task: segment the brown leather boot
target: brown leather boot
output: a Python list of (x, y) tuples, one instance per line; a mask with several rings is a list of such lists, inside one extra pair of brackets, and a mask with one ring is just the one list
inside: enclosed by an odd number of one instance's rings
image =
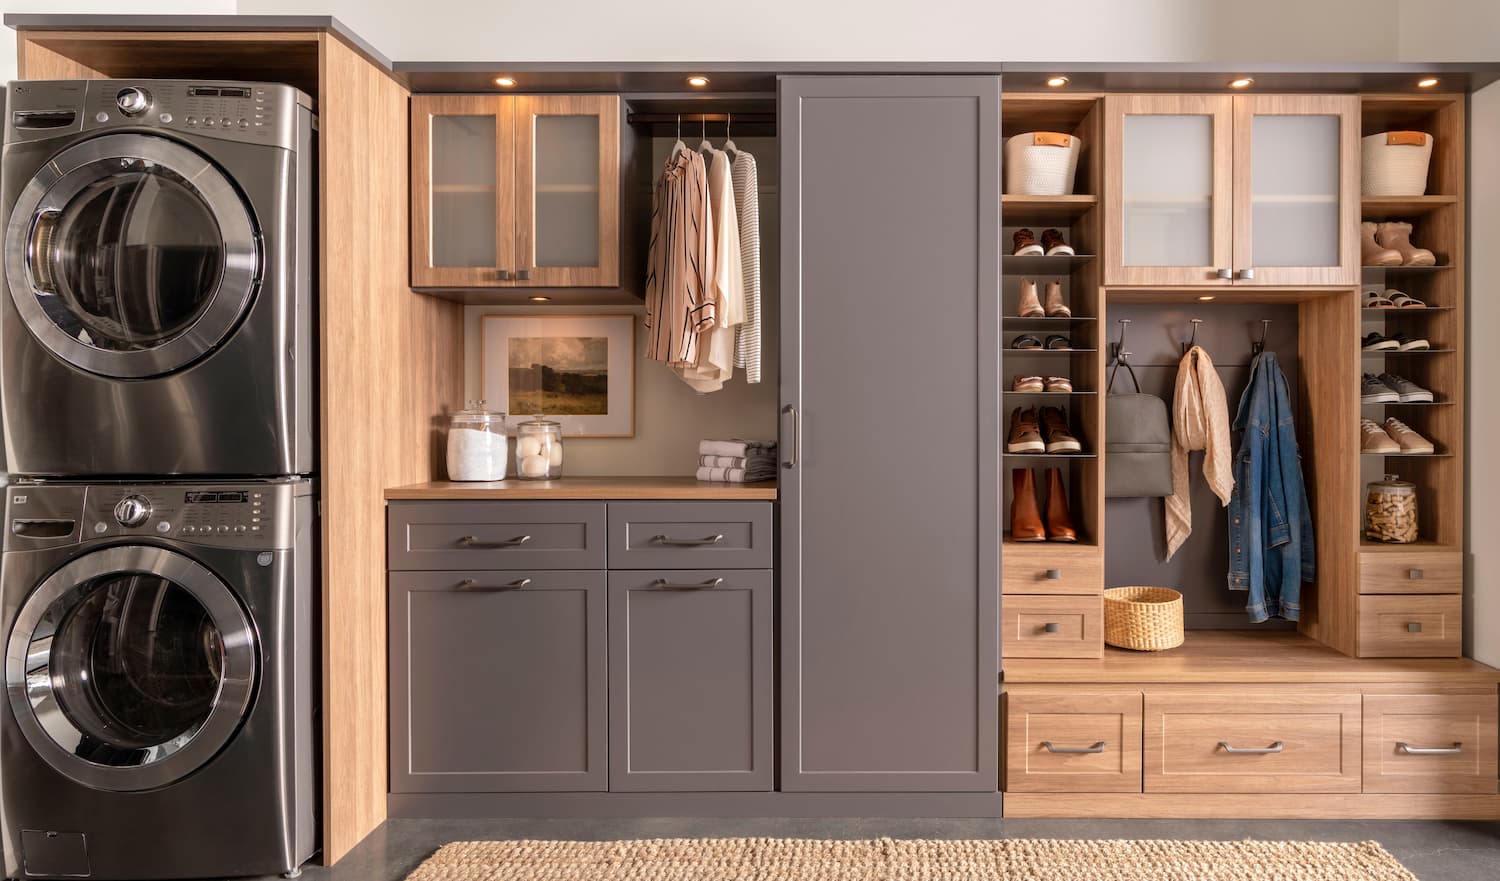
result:
[(1047, 317), (1071, 317), (1070, 309), (1063, 300), (1061, 284), (1055, 280), (1051, 280), (1046, 283), (1045, 294), (1045, 313)]
[(1395, 251), (1401, 255), (1403, 265), (1422, 266), (1436, 265), (1436, 258), (1432, 251), (1414, 246), (1410, 240), (1414, 225), (1404, 222), (1385, 222), (1377, 225), (1376, 241), (1381, 247)]
[(1014, 541), (1031, 542), (1046, 540), (1047, 536), (1043, 526), (1040, 510), (1037, 499), (1034, 475), (1031, 468), (1012, 468), (1013, 488), (1010, 539)]
[(1059, 468), (1050, 467), (1045, 470), (1048, 486), (1046, 512), (1046, 540), (1058, 542), (1077, 542), (1077, 532), (1071, 520), (1066, 493), (1062, 481)]
[(1023, 278), (1020, 282), (1018, 316), (1024, 318), (1040, 318), (1046, 315), (1039, 296), (1037, 282), (1030, 279)]

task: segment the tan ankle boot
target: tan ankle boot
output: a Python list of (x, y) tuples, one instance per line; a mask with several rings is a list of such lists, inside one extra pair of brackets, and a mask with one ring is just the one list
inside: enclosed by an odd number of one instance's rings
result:
[(1057, 542), (1077, 542), (1077, 532), (1071, 520), (1067, 499), (1059, 468), (1046, 468), (1046, 478), (1048, 486), (1045, 523), (1047, 540)]
[(1383, 224), (1368, 222), (1361, 222), (1361, 264), (1367, 266), (1393, 266), (1402, 264), (1402, 257), (1401, 252), (1384, 247), (1376, 242), (1377, 228)]
[(1413, 246), (1409, 239), (1413, 229), (1412, 224), (1404, 222), (1389, 222), (1377, 224), (1376, 240), (1379, 246), (1396, 251), (1401, 256), (1403, 265), (1422, 266), (1436, 265), (1435, 255), (1430, 250)]
[(1034, 318), (1045, 317), (1046, 313), (1043, 308), (1039, 298), (1037, 283), (1033, 280), (1023, 278), (1020, 283), (1020, 297), (1018, 315), (1024, 318)]
[(1061, 285), (1057, 280), (1047, 282), (1045, 294), (1045, 313), (1047, 317), (1071, 317), (1071, 312), (1069, 308), (1063, 301)]
[(1032, 542), (1047, 540), (1037, 499), (1035, 479), (1031, 468), (1012, 468), (1013, 491), (1010, 540)]

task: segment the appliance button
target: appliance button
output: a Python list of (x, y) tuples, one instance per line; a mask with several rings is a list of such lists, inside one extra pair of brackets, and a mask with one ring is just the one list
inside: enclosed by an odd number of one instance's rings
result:
[(139, 495), (127, 495), (114, 506), (114, 514), (116, 519), (122, 526), (133, 527), (142, 525), (150, 517), (152, 508), (148, 499)]
[(190, 525), (186, 525), (180, 530), (180, 534), (185, 535), (192, 535), (197, 533), (197, 527)]
[(160, 122), (164, 124), (169, 124), (173, 121), (174, 117), (169, 113), (162, 113), (159, 117)]
[(203, 120), (203, 126), (208, 127), (212, 127), (216, 126), (216, 120), (210, 117)]
[(159, 521), (156, 526), (156, 531), (163, 534), (168, 534), (171, 530), (172, 526), (169, 521)]
[(244, 118), (239, 118), (238, 123), (239, 127), (244, 128), (248, 127), (248, 121)]
[(221, 125), (225, 127), (229, 127), (233, 124), (233, 120), (228, 117), (221, 118)]
[(229, 531), (229, 527), (226, 525), (220, 525), (215, 529), (219, 533), (226, 533)]
[(197, 118), (193, 116), (188, 116), (185, 123), (189, 126), (196, 126), (198, 122)]
[(96, 534), (103, 534), (108, 528), (107, 524), (103, 522), (96, 522), (93, 528)]
[(247, 532), (247, 527), (242, 524), (234, 526), (234, 531), (237, 533), (243, 533)]
[(107, 112), (100, 111), (100, 112), (96, 114), (95, 118), (97, 122), (102, 123), (108, 122), (110, 118)]

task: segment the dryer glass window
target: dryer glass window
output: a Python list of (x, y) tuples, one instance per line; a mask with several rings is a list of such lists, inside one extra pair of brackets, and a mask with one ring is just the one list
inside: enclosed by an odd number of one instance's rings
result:
[(188, 181), (166, 166), (142, 160), (108, 159), (119, 168), (84, 187), (59, 211), (45, 211), (37, 217), (32, 233), (30, 264), (38, 298), (49, 318), (67, 335), (93, 348), (111, 351), (132, 351), (156, 348), (186, 332), (207, 310), (219, 286), (225, 265), (223, 239), (213, 209)]
[(196, 732), (207, 719), (217, 699), (225, 665), (225, 642), (209, 613), (189, 591), (167, 579), (150, 574), (112, 574), (98, 578), (71, 609), (66, 612), (52, 638), (50, 672), (60, 708), (84, 737), (74, 753), (100, 765), (131, 765), (152, 760), (151, 749)]

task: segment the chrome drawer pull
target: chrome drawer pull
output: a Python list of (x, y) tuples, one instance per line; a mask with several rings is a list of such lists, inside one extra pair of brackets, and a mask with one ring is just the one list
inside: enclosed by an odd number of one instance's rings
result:
[(464, 579), (457, 585), (457, 589), (463, 591), (480, 591), (491, 592), (515, 590), (524, 588), (532, 583), (532, 579), (524, 578), (517, 581), (500, 585), (480, 585), (473, 579)]
[(662, 533), (651, 537), (651, 543), (662, 546), (673, 547), (698, 547), (715, 545), (721, 542), (726, 537), (722, 534), (717, 534), (699, 539), (674, 539)]
[(1454, 742), (1451, 747), (1443, 748), (1428, 748), (1414, 747), (1405, 742), (1397, 742), (1397, 749), (1399, 753), (1416, 756), (1440, 756), (1459, 755), (1462, 751), (1462, 742)]
[(1050, 741), (1042, 741), (1040, 745), (1050, 753), (1059, 754), (1096, 754), (1104, 752), (1107, 743), (1103, 741), (1096, 742), (1091, 747), (1060, 747), (1056, 746)]
[(478, 549), (495, 549), (519, 546), (530, 541), (532, 537), (528, 535), (522, 535), (509, 539), (496, 542), (482, 542), (476, 536), (468, 535), (460, 538), (457, 543), (466, 547)]
[(649, 585), (650, 589), (679, 591), (709, 589), (721, 586), (725, 582), (721, 576), (704, 582), (688, 584), (670, 582), (664, 579), (655, 580)]
[(1277, 741), (1265, 748), (1234, 748), (1226, 742), (1220, 741), (1217, 746), (1228, 754), (1237, 755), (1262, 755), (1283, 753), (1284, 748), (1284, 741)]

